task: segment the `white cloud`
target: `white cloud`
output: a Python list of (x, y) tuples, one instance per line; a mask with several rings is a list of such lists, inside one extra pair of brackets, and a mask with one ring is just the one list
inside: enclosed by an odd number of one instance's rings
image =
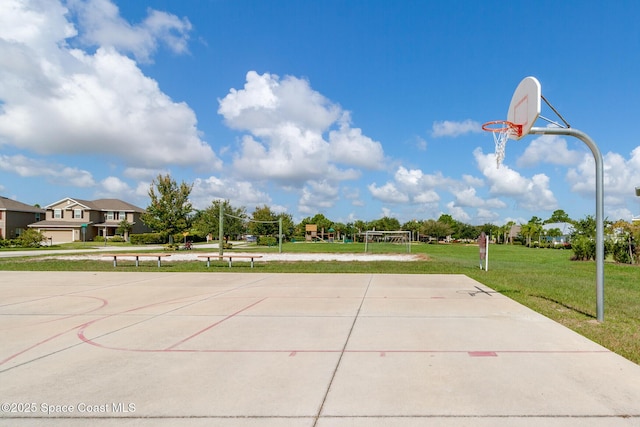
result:
[(100, 188), (96, 192), (96, 197), (101, 198), (117, 198), (123, 200), (132, 200), (136, 198), (136, 194), (135, 189), (132, 189), (128, 184), (117, 177), (110, 176), (100, 181)]
[(268, 194), (257, 188), (250, 182), (210, 176), (207, 180), (198, 178), (194, 181), (190, 199), (195, 209), (204, 209), (210, 206), (213, 200), (230, 200), (234, 206), (238, 207), (243, 206), (247, 207), (267, 204), (271, 204), (271, 199)]
[(434, 204), (440, 201), (440, 196), (436, 191), (432, 190), (424, 190), (417, 193), (413, 196), (413, 202), (420, 204)]
[(339, 198), (339, 190), (336, 185), (326, 180), (319, 181), (310, 181), (303, 189), (298, 205), (299, 211), (304, 214), (311, 214), (332, 207)]
[(471, 219), (470, 215), (467, 214), (462, 207), (458, 206), (453, 202), (448, 202), (447, 206), (449, 214), (456, 220), (464, 223), (468, 223)]
[(477, 148), (474, 152), (474, 156), (478, 165), (479, 169), (485, 177), (488, 185), (490, 194), (497, 197), (509, 197), (515, 200), (521, 208), (536, 211), (557, 209), (557, 201), (549, 187), (549, 177), (543, 174), (537, 174), (530, 178), (526, 178), (504, 164), (499, 168), (496, 167), (494, 153), (484, 155), (481, 149)]
[(373, 197), (387, 203), (410, 203), (432, 208), (442, 199), (436, 190), (438, 189), (451, 192), (460, 188), (460, 182), (444, 176), (439, 172), (432, 174), (424, 174), (422, 170), (418, 169), (410, 169), (400, 166), (394, 175), (393, 180), (379, 187), (375, 183), (368, 186), (369, 190)]
[(464, 184), (475, 187), (480, 187), (484, 186), (484, 181), (480, 178), (465, 174), (464, 174), (462, 178)]
[(331, 158), (334, 162), (373, 170), (381, 168), (384, 157), (383, 149), (381, 144), (362, 134), (361, 128), (350, 128), (348, 124), (343, 124), (338, 131), (331, 131), (329, 134)]
[(367, 186), (373, 197), (383, 202), (388, 203), (407, 203), (409, 200), (409, 196), (405, 193), (401, 191), (392, 183), (387, 183), (379, 188), (375, 183), (373, 183)]
[[(629, 159), (619, 154), (610, 152), (603, 156), (604, 174), (605, 209), (607, 215), (620, 215), (623, 209), (637, 209), (637, 198), (635, 194), (635, 187), (640, 185), (640, 145), (630, 153)], [(592, 153), (585, 153), (580, 162), (575, 168), (568, 169), (567, 178), (571, 186), (571, 190), (585, 197), (593, 198), (595, 193), (595, 163)], [(631, 214), (625, 219), (630, 220)]]
[(469, 119), (459, 122), (446, 120), (439, 122), (434, 122), (432, 126), (432, 136), (436, 138), (439, 137), (455, 137), (470, 133), (477, 133), (482, 132), (482, 127), (480, 123)]
[[(218, 113), (222, 115), (227, 126), (250, 133), (242, 137), (240, 153), (234, 158), (234, 167), (241, 176), (257, 179), (269, 179), (300, 188), (309, 180), (316, 181), (324, 179), (341, 180), (357, 178), (360, 174), (356, 168), (379, 169), (383, 163), (383, 149), (379, 143), (364, 135), (360, 129), (351, 127), (348, 113), (311, 88), (308, 81), (289, 76), (283, 78), (267, 73), (260, 75), (253, 70), (246, 74), (246, 83), (242, 89), (231, 89), (228, 95), (219, 101)], [(339, 168), (338, 164), (353, 167), (346, 170)]]
[(82, 31), (80, 39), (85, 44), (94, 46), (113, 47), (124, 53), (132, 53), (140, 62), (149, 62), (152, 56), (158, 48), (158, 43), (162, 42), (172, 51), (176, 53), (184, 53), (188, 51), (188, 45), (189, 33), (192, 27), (188, 19), (181, 19), (165, 12), (149, 9), (147, 17), (138, 25), (132, 25), (120, 17), (118, 7), (109, 0), (90, 0), (86, 1), (74, 0), (68, 0), (67, 3), (73, 12), (77, 13), (79, 25)]
[(142, 180), (150, 182), (154, 179), (159, 175), (166, 175), (171, 173), (168, 169), (164, 169), (142, 168), (131, 167), (127, 168), (123, 172), (123, 176), (130, 179), (138, 181)]
[(110, 176), (105, 179), (101, 181), (102, 188), (107, 192), (111, 194), (116, 194), (127, 193), (131, 191), (129, 185), (117, 177)]
[[(0, 44), (0, 128), (0, 143), (41, 154), (88, 154), (118, 157), (130, 166), (151, 168), (177, 164), (214, 170), (221, 167), (221, 163), (208, 144), (200, 139), (195, 113), (184, 103), (174, 102), (159, 89), (157, 82), (143, 74), (134, 61), (118, 52), (114, 46), (100, 46), (92, 53), (68, 47), (68, 39), (76, 33), (72, 23), (68, 22), (65, 8), (55, 1), (36, 1), (28, 4), (15, 0), (6, 0), (1, 7)], [(80, 20), (88, 14), (99, 14), (102, 8), (114, 7), (107, 0), (84, 3), (71, 2), (71, 6), (77, 5), (86, 11), (79, 14)], [(159, 36), (157, 31), (148, 33), (152, 40)], [(97, 43), (104, 37), (95, 36), (92, 40)], [(23, 19), (29, 24), (23, 29)]]
[(7, 155), (0, 155), (0, 170), (16, 174), (21, 177), (44, 177), (51, 183), (62, 185), (68, 185), (78, 187), (91, 187), (96, 184), (90, 172), (81, 169), (73, 168), (39, 159), (34, 159), (21, 155), (5, 156)]
[(495, 223), (501, 217), (497, 212), (487, 209), (481, 208), (477, 210), (475, 217), (478, 223), (480, 224)]
[(569, 166), (577, 164), (583, 155), (582, 152), (568, 149), (566, 139), (556, 135), (543, 135), (533, 140), (525, 150), (516, 163), (518, 167), (531, 167), (541, 163), (546, 163)]

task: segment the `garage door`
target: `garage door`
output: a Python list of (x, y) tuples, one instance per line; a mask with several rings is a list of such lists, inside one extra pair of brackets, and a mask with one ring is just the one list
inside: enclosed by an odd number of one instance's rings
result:
[(74, 234), (72, 229), (68, 229), (64, 230), (42, 230), (43, 234), (46, 236), (47, 240), (50, 239), (52, 244), (56, 244), (73, 242), (74, 238)]

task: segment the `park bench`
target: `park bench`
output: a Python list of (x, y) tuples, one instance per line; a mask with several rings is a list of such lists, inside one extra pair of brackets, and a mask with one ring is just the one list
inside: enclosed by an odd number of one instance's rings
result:
[(228, 259), (228, 264), (230, 269), (232, 266), (232, 259), (249, 259), (250, 261), (251, 268), (255, 267), (254, 266), (254, 259), (262, 258), (262, 255), (227, 255), (211, 254), (209, 255), (199, 255), (198, 258), (206, 258), (207, 267), (210, 267), (210, 263), (211, 259), (216, 259), (220, 260), (224, 259)]
[(157, 263), (158, 267), (161, 267), (161, 260), (162, 258), (171, 256), (171, 254), (163, 253), (140, 253), (128, 254), (125, 253), (121, 254), (106, 254), (102, 256), (109, 257), (113, 257), (113, 266), (117, 268), (117, 261), (118, 257), (123, 258), (135, 258), (135, 266), (139, 267), (140, 258), (152, 258), (157, 259)]

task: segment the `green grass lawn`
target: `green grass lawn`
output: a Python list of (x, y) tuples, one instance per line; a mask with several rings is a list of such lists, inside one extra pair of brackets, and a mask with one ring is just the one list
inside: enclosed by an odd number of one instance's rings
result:
[[(414, 244), (411, 249), (413, 254), (425, 254), (425, 260), (413, 262), (258, 262), (253, 270), (244, 263), (235, 264), (233, 269), (228, 269), (226, 262), (213, 262), (209, 270), (203, 261), (163, 263), (160, 271), (175, 272), (256, 272), (325, 273), (464, 274), (603, 345), (615, 352), (640, 364), (640, 267), (609, 263), (605, 263), (605, 322), (600, 324), (596, 320), (595, 262), (570, 262), (571, 250), (531, 249), (520, 246), (491, 245), (489, 252), (489, 270), (479, 270), (478, 246)], [(111, 262), (86, 260), (76, 261), (58, 260), (44, 252), (41, 258), (0, 258), (0, 270), (108, 271), (115, 270)], [(283, 252), (311, 252), (364, 253), (364, 244), (290, 243), (284, 245)], [(138, 269), (132, 262), (119, 262), (118, 271), (159, 271), (155, 261), (144, 261)], [(278, 252), (278, 247), (267, 248), (252, 246), (234, 249), (234, 251)], [(375, 252), (388, 252), (405, 253), (401, 246), (376, 247)], [(194, 251), (206, 251), (196, 245)], [(216, 252), (208, 248), (206, 252)]]

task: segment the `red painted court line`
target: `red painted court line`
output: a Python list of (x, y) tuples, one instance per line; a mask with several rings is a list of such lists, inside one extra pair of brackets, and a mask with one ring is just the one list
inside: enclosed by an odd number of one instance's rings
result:
[(165, 351), (171, 350), (178, 346), (195, 337), (230, 319), (243, 312), (251, 308), (267, 299), (266, 297), (254, 303), (249, 305), (219, 321), (214, 323), (203, 329), (193, 334), (165, 349)]
[(473, 357), (497, 357), (498, 355), (496, 352), (492, 351), (472, 351), (467, 353), (470, 355), (468, 356)]
[[(72, 314), (52, 319), (39, 321), (32, 323), (16, 326), (20, 328), (36, 325), (50, 323), (84, 315), (88, 314), (101, 309), (108, 305), (108, 301), (106, 299), (98, 297), (77, 295), (58, 295), (61, 297), (67, 297), (82, 298), (93, 299), (103, 302), (100, 306), (90, 309), (86, 311)], [(1, 330), (16, 329), (15, 325), (14, 327), (0, 328)], [(3, 315), (13, 315), (8, 313), (7, 313)], [(26, 313), (22, 313), (19, 315), (23, 315)], [(52, 317), (56, 314), (51, 314)], [(32, 314), (31, 312), (26, 314)]]
[(260, 354), (273, 353), (271, 354), (285, 353), (292, 357), (302, 354), (325, 354), (329, 353), (372, 354), (376, 354), (380, 357), (387, 357), (394, 354), (465, 354), (471, 357), (498, 357), (501, 353), (506, 354), (512, 353), (519, 354), (609, 354), (612, 352), (604, 350), (584, 351), (551, 351), (478, 351), (456, 350), (344, 350), (340, 349), (328, 350), (280, 349), (171, 349), (159, 350), (137, 349), (110, 348), (108, 349), (137, 352), (164, 352), (187, 353), (213, 353), (230, 354), (234, 353), (245, 354), (249, 353)]
[[(80, 328), (77, 334), (83, 342), (93, 344), (99, 346), (99, 345), (93, 343), (84, 336), (84, 329), (90, 325), (100, 320), (115, 316), (121, 313), (104, 316), (98, 319), (78, 325), (72, 327), (59, 333), (55, 334), (28, 347), (1, 360), (0, 361), (0, 366), (9, 361), (25, 353), (50, 341), (76, 329)], [(155, 303), (122, 312), (126, 313), (140, 309), (146, 308), (171, 302), (176, 302), (182, 299), (191, 297), (182, 297), (158, 303)], [(86, 298), (94, 298), (103, 301), (103, 304), (99, 307), (90, 311), (94, 311), (104, 307), (104, 306), (108, 305), (108, 300), (98, 297), (82, 296)], [(63, 317), (49, 322), (65, 319)], [(48, 323), (46, 322), (37, 322), (40, 323)], [(124, 351), (128, 349), (120, 349)], [(66, 316), (69, 317), (74, 317), (72, 316)]]
[(88, 314), (101, 309), (108, 305), (108, 301), (104, 298), (89, 296), (75, 296), (71, 296), (74, 297), (94, 299), (101, 301), (103, 303), (97, 307), (87, 311), (79, 313), (76, 313), (58, 318), (50, 320), (39, 322), (34, 323), (37, 324), (49, 323), (79, 316)]
[(34, 344), (0, 361), (0, 366), (9, 361), (37, 347), (50, 341), (67, 333), (72, 331), (78, 327), (76, 326), (67, 330), (54, 335), (49, 337)]
[(200, 297), (204, 295), (215, 296), (210, 294), (198, 294), (200, 295), (195, 295), (180, 297), (159, 302), (157, 302), (134, 308), (117, 313), (109, 314), (91, 321), (75, 327), (78, 329), (77, 335), (80, 340), (85, 343), (100, 348), (120, 351), (143, 352), (161, 352), (166, 351), (159, 349), (134, 349), (130, 348), (106, 346), (86, 337), (85, 330), (92, 325), (100, 321), (110, 318), (148, 308), (168, 304), (174, 304), (179, 302), (182, 300)]

